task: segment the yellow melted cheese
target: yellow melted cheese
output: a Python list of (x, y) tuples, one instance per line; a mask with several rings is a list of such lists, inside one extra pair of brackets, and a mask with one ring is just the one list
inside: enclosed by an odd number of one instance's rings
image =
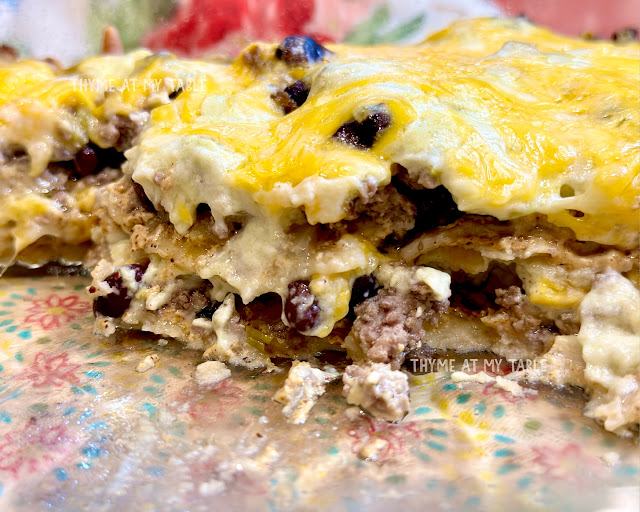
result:
[(144, 49), (121, 56), (101, 56), (87, 59), (71, 69), (60, 70), (45, 62), (30, 60), (0, 64), (0, 162), (17, 150), (27, 152), (31, 176), (19, 177), (23, 170), (16, 171), (13, 193), (0, 196), (0, 231), (9, 233), (13, 246), (10, 252), (13, 256), (46, 234), (74, 244), (89, 241), (93, 191), (81, 188), (67, 199), (64, 205), (47, 195), (33, 192), (43, 187), (30, 184), (46, 169), (50, 161), (66, 160), (90, 141), (105, 148), (109, 145), (104, 137), (102, 127), (117, 115), (144, 116), (146, 111), (169, 101), (169, 94), (180, 88), (200, 87), (218, 73), (221, 65), (205, 62), (179, 60), (169, 54), (153, 55)]
[[(88, 59), (70, 70), (57, 71), (42, 62), (28, 61), (0, 66), (0, 148), (25, 147), (36, 176), (61, 149), (72, 154), (90, 140), (102, 146), (100, 126), (113, 116), (152, 112), (139, 144), (128, 152), (126, 170), (143, 187), (149, 199), (166, 210), (177, 231), (184, 234), (195, 221), (197, 205), (204, 203), (210, 207), (218, 235), (225, 237), (228, 217), (249, 218), (242, 232), (260, 234), (260, 252), (251, 236), (234, 236), (217, 256), (197, 262), (200, 277), (221, 281), (219, 293), (238, 292), (245, 301), (272, 290), (282, 294), (291, 278), (312, 276), (312, 284), (329, 302), (342, 304), (318, 332), (325, 333), (343, 313), (350, 280), (375, 268), (382, 257), (362, 239), (350, 239), (351, 261), (337, 248), (324, 255), (326, 263), (312, 260), (314, 251), (301, 245), (293, 247), (286, 233), (294, 212), (301, 208), (309, 224), (338, 222), (346, 217), (351, 200), (391, 181), (393, 163), (403, 165), (413, 177), (428, 177), (448, 188), (461, 211), (508, 219), (543, 212), (554, 224), (571, 228), (579, 239), (631, 247), (638, 244), (640, 172), (639, 114), (640, 62), (637, 44), (622, 45), (565, 38), (519, 20), (480, 20), (460, 22), (414, 47), (329, 47), (335, 55), (310, 67), (291, 68), (274, 58), (276, 45), (253, 45), (232, 64), (178, 60), (168, 55), (152, 55), (143, 50), (123, 56), (105, 56)], [(331, 137), (361, 110), (379, 104), (385, 104), (393, 120), (370, 149), (354, 148)], [(301, 107), (285, 116), (271, 94), (301, 78), (311, 87), (308, 99)], [(553, 306), (563, 291), (543, 285), (538, 292)], [(274, 273), (273, 264), (280, 257), (295, 272)], [(186, 90), (175, 100), (168, 103), (168, 94), (180, 87)]]
[[(155, 109), (140, 146), (130, 153), (132, 178), (142, 184), (151, 199), (166, 208), (178, 231), (185, 232), (193, 222), (198, 203), (208, 203), (217, 222), (222, 226), (226, 216), (242, 212), (254, 215), (302, 207), (310, 224), (337, 222), (346, 216), (348, 204), (369, 184), (384, 185), (390, 181), (392, 162), (405, 166), (413, 177), (429, 174), (449, 189), (461, 211), (494, 216), (502, 220), (543, 212), (555, 225), (571, 227), (579, 239), (631, 247), (638, 244), (638, 204), (640, 160), (639, 121), (640, 61), (637, 44), (620, 45), (563, 38), (519, 20), (476, 20), (460, 23), (415, 47), (330, 47), (335, 55), (309, 69), (290, 69), (273, 58), (275, 45), (258, 46), (265, 60), (265, 68), (253, 68), (241, 57), (203, 91), (185, 92), (176, 102)], [(357, 110), (384, 103), (392, 114), (392, 125), (379, 136), (372, 149), (353, 148), (331, 137), (341, 125), (353, 119)], [(270, 98), (275, 86), (281, 88), (302, 76), (311, 87), (309, 97), (301, 107), (284, 117)], [(161, 189), (156, 174), (172, 175), (171, 185)]]
[(90, 140), (103, 147), (107, 145), (99, 129), (100, 123), (108, 122), (114, 115), (128, 115), (153, 108), (168, 101), (167, 95), (184, 85), (200, 87), (218, 73), (220, 66), (212, 63), (193, 61), (181, 61), (168, 54), (154, 55), (144, 49), (121, 56), (100, 56), (87, 59), (71, 69), (59, 70), (47, 63), (38, 61), (22, 61), (0, 65), (0, 149), (9, 150), (15, 147), (25, 150), (31, 159), (31, 171), (34, 176), (40, 174), (51, 160), (61, 159), (63, 155), (72, 155)]

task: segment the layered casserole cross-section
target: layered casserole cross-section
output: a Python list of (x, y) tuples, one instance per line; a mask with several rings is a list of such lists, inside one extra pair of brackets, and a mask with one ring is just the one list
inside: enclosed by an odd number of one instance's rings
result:
[[(297, 359), (279, 396), (297, 422), (336, 373), (319, 362), (322, 351), (343, 352), (348, 363), (341, 375), (347, 400), (390, 422), (401, 419), (409, 409), (406, 360), (436, 358), (447, 351), (482, 352), (546, 362), (545, 371), (524, 370), (511, 377), (562, 386), (578, 385), (590, 394), (587, 413), (623, 436), (638, 430), (640, 395), (640, 298), (638, 286), (640, 60), (637, 45), (563, 38), (521, 20), (474, 20), (461, 22), (413, 47), (324, 47), (306, 37), (290, 37), (280, 44), (252, 44), (231, 64), (182, 61), (166, 55), (135, 54), (90, 60), (69, 71), (54, 72), (44, 63), (11, 64), (31, 67), (21, 84), (40, 68), (47, 92), (32, 84), (26, 105), (5, 92), (0, 117), (18, 124), (0, 128), (0, 138), (7, 141), (3, 182), (13, 192), (26, 183), (31, 194), (4, 194), (0, 223), (10, 258), (46, 235), (74, 244), (92, 240), (88, 260), (96, 262), (91, 288), (98, 332), (109, 335), (119, 328), (138, 329), (181, 340), (210, 359), (253, 368), (274, 369), (273, 357)], [(52, 87), (67, 91), (70, 83), (102, 72), (124, 79), (142, 77), (194, 79), (190, 87), (127, 91), (122, 82), (102, 91), (54, 97)], [(101, 162), (85, 177), (79, 162), (89, 147)], [(60, 210), (60, 225), (43, 228), (37, 219), (54, 219), (48, 208)], [(82, 219), (82, 231), (72, 232), (74, 215)]]

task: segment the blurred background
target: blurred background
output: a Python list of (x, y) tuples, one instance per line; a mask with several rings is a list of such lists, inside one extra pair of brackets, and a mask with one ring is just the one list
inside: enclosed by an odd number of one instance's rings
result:
[(346, 41), (356, 44), (405, 43), (420, 41), (429, 33), (440, 29), (454, 20), (464, 17), (505, 15), (510, 16), (524, 15), (532, 20), (561, 32), (576, 35), (587, 33), (608, 39), (615, 30), (640, 26), (640, 0), (0, 0), (0, 42), (14, 46), (24, 55), (40, 57), (54, 56), (68, 64), (84, 56), (99, 51), (103, 27), (109, 24), (119, 27), (126, 49), (143, 46), (187, 56), (210, 54), (233, 55), (250, 40), (279, 40), (289, 35), (310, 35), (323, 42)]

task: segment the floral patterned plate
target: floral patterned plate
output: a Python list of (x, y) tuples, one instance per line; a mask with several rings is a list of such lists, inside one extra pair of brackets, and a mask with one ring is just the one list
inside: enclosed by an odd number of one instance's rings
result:
[[(372, 419), (349, 407), (341, 396), (339, 384), (331, 385), (303, 426), (285, 423), (280, 406), (271, 399), (287, 373), (264, 374), (234, 369), (233, 376), (208, 392), (197, 387), (193, 375), (201, 354), (182, 349), (177, 343), (134, 333), (110, 339), (93, 336), (91, 307), (84, 293), (86, 277), (42, 278), (3, 278), (0, 282), (0, 510), (22, 511), (43, 510), (318, 510), (381, 510), (400, 506), (405, 510), (636, 510), (640, 465), (636, 443), (604, 432), (597, 424), (581, 415), (584, 398), (578, 390), (556, 391), (540, 387), (517, 398), (492, 384), (454, 383), (446, 372), (412, 377), (412, 411), (400, 424), (392, 424)], [(134, 371), (139, 362), (151, 353), (159, 356), (155, 367), (144, 373)]]
[[(66, 510), (193, 510), (385, 510), (395, 506), (407, 510), (518, 510), (635, 511), (639, 509), (640, 462), (637, 443), (612, 436), (580, 413), (585, 400), (578, 390), (556, 391), (540, 387), (518, 399), (493, 384), (454, 383), (445, 372), (413, 377), (412, 412), (399, 425), (376, 421), (347, 406), (337, 384), (330, 385), (304, 425), (288, 425), (272, 397), (287, 375), (240, 371), (210, 391), (199, 390), (192, 377), (201, 356), (169, 341), (132, 334), (109, 339), (93, 336), (91, 306), (83, 292), (88, 280), (76, 277), (0, 279), (0, 511)], [(0, 39), (16, 46), (26, 55), (55, 56), (68, 63), (96, 51), (104, 24), (117, 24), (128, 49), (141, 44), (185, 54), (234, 53), (250, 39), (281, 39), (293, 32), (309, 34), (324, 41), (345, 41), (362, 44), (414, 41), (460, 17), (524, 13), (534, 20), (575, 35), (586, 30), (607, 37), (614, 30), (636, 24), (640, 0), (620, 0), (615, 3), (542, 0), (426, 0), (419, 2), (404, 0), (181, 0), (0, 0)], [(156, 366), (144, 373), (134, 371), (141, 360), (153, 353), (159, 357)]]

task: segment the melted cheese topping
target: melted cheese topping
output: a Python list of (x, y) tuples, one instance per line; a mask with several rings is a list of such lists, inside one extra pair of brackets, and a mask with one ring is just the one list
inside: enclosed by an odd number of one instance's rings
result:
[(637, 427), (640, 417), (640, 293), (634, 285), (618, 273), (611, 271), (601, 276), (580, 306), (582, 324), (576, 340), (582, 345), (582, 354), (586, 367), (584, 375), (587, 382), (587, 388), (592, 395), (586, 409), (586, 414), (603, 422), (607, 429), (623, 435), (630, 435)]
[(106, 122), (115, 115), (128, 115), (166, 103), (168, 94), (187, 84), (193, 88), (200, 86), (218, 71), (221, 65), (195, 61), (180, 61), (168, 54), (154, 55), (144, 49), (121, 56), (101, 56), (88, 59), (68, 70), (58, 70), (47, 63), (38, 61), (20, 61), (0, 65), (0, 149), (5, 150), (14, 146), (25, 150), (31, 158), (32, 175), (39, 175), (51, 160), (73, 154), (90, 140), (103, 147), (107, 146), (99, 128), (99, 123)]
[[(150, 119), (138, 145), (128, 151), (126, 170), (156, 206), (165, 209), (179, 234), (185, 234), (195, 221), (198, 204), (208, 204), (220, 239), (229, 235), (229, 221), (241, 219), (244, 228), (216, 251), (199, 258), (195, 271), (213, 282), (219, 294), (238, 293), (246, 301), (271, 290), (284, 295), (289, 281), (308, 278), (323, 310), (331, 313), (312, 334), (324, 336), (347, 311), (350, 283), (359, 275), (372, 272), (384, 258), (360, 236), (345, 238), (323, 252), (309, 245), (309, 237), (290, 229), (293, 224), (332, 223), (347, 218), (352, 200), (390, 182), (394, 163), (404, 166), (412, 177), (445, 185), (462, 211), (508, 219), (542, 212), (555, 225), (571, 228), (579, 239), (630, 247), (638, 244), (640, 173), (639, 58), (637, 44), (621, 45), (564, 38), (520, 20), (483, 19), (461, 22), (414, 47), (330, 47), (334, 55), (309, 67), (290, 67), (275, 58), (276, 45), (254, 44), (232, 64), (180, 61), (168, 55), (152, 55), (143, 50), (119, 57), (105, 56), (88, 59), (69, 71), (56, 71), (44, 63), (29, 61), (0, 66), (0, 148), (23, 147), (31, 157), (31, 174), (38, 175), (53, 157), (73, 153), (89, 141), (106, 145), (101, 128), (115, 116), (151, 111)], [(337, 130), (366, 109), (383, 103), (391, 116), (391, 126), (379, 134), (371, 149), (355, 148), (332, 137)], [(310, 88), (308, 100), (286, 116), (272, 98), (272, 94), (301, 78)], [(557, 293), (548, 286), (538, 294), (551, 296), (548, 303), (564, 307), (552, 298)], [(40, 214), (44, 206), (37, 201), (25, 205)], [(176, 100), (169, 102), (168, 93), (184, 88)]]
[[(274, 59), (275, 45), (254, 46), (250, 50), (263, 56), (264, 66), (251, 66), (242, 57), (208, 84), (207, 90), (184, 93), (176, 102), (156, 109), (140, 146), (130, 152), (131, 172), (153, 201), (166, 209), (178, 231), (184, 233), (194, 221), (197, 204), (208, 203), (221, 231), (226, 217), (237, 214), (264, 215), (302, 207), (310, 224), (337, 222), (346, 216), (349, 204), (366, 186), (389, 183), (392, 163), (404, 165), (412, 176), (431, 176), (448, 188), (461, 211), (509, 219), (537, 212), (546, 214), (552, 223), (572, 228), (579, 239), (632, 247), (638, 240), (638, 194), (640, 189), (639, 96), (640, 61), (636, 44), (621, 46), (606, 42), (587, 42), (560, 37), (522, 21), (477, 20), (460, 23), (413, 48), (331, 46), (335, 55), (309, 69), (291, 69)], [(372, 149), (353, 148), (331, 137), (341, 125), (353, 119), (358, 110), (384, 102), (392, 114), (392, 125), (379, 136)], [(307, 102), (284, 117), (269, 96), (274, 90), (302, 77), (311, 87)]]
[[(30, 60), (0, 64), (0, 164), (16, 150), (26, 152), (29, 157), (29, 169), (18, 168), (11, 176), (12, 184), (6, 176), (0, 200), (0, 229), (8, 234), (1, 236), (3, 245), (12, 245), (2, 263), (8, 263), (22, 250), (43, 236), (50, 235), (74, 244), (88, 241), (92, 224), (90, 214), (93, 208), (94, 190), (77, 186), (62, 205), (37, 180), (51, 161), (67, 160), (90, 141), (102, 147), (109, 147), (105, 127), (117, 115), (144, 118), (144, 112), (169, 101), (169, 94), (181, 88), (207, 88), (203, 84), (221, 68), (220, 64), (178, 60), (168, 54), (154, 55), (144, 49), (122, 56), (103, 56), (87, 59), (69, 70), (58, 70), (48, 63)], [(28, 169), (32, 176), (24, 176)]]

